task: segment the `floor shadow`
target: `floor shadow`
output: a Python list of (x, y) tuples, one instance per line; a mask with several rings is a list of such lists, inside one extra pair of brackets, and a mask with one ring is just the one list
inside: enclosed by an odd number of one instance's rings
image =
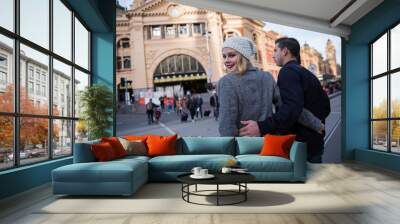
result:
[[(289, 194), (272, 191), (252, 190), (248, 192), (247, 201), (235, 205), (237, 206), (248, 207), (254, 207), (275, 206), (289, 204), (295, 201), (295, 198)], [(220, 203), (227, 204), (242, 200), (244, 195), (239, 195), (237, 196), (232, 196), (220, 197)], [(216, 204), (216, 192), (207, 195), (206, 201), (211, 204)]]

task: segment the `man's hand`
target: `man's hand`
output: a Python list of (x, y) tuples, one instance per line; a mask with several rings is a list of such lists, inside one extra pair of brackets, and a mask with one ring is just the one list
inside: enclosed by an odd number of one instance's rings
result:
[(239, 135), (242, 136), (259, 137), (261, 135), (260, 132), (258, 125), (256, 121), (249, 120), (247, 121), (241, 121), (241, 124), (245, 126), (239, 130)]
[(323, 123), (322, 126), (320, 130), (318, 132), (319, 134), (324, 135), (325, 135), (325, 126)]

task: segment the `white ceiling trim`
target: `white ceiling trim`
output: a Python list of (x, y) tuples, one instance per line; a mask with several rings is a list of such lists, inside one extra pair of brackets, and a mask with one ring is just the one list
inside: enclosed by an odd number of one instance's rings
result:
[(350, 34), (350, 27), (346, 25), (337, 24), (336, 26), (331, 26), (330, 22), (323, 20), (304, 16), (286, 12), (278, 10), (260, 7), (249, 5), (242, 3), (232, 2), (220, 0), (171, 0), (174, 2), (201, 8), (205, 8), (210, 10), (223, 12), (229, 14), (241, 16), (249, 18), (256, 19), (279, 24), (289, 26), (305, 29), (318, 32), (335, 35), (347, 38)]
[(335, 27), (339, 25), (339, 24), (343, 22), (348, 18), (356, 11), (362, 7), (360, 6), (362, 6), (368, 2), (368, 0), (357, 0), (348, 8), (339, 15), (336, 19), (332, 21), (330, 25), (331, 27)]

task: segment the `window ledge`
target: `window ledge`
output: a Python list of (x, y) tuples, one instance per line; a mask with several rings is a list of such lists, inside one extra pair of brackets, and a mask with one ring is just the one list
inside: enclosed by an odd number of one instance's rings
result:
[(33, 164), (29, 165), (25, 165), (20, 167), (8, 169), (9, 170), (0, 171), (0, 176), (6, 174), (17, 172), (30, 169), (33, 168), (41, 166), (58, 162), (68, 160), (73, 158), (73, 156), (67, 156), (69, 157), (64, 157), (59, 159), (55, 159), (46, 161)]

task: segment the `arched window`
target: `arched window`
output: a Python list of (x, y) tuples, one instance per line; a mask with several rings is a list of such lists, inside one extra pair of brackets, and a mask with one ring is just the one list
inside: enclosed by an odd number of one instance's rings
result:
[(182, 54), (180, 55), (173, 55), (168, 57), (161, 62), (158, 66), (155, 72), (155, 75), (182, 74), (189, 73), (199, 73), (204, 72), (204, 69), (198, 61), (194, 58), (188, 55), (184, 55)]
[(124, 38), (120, 40), (118, 46), (120, 48), (129, 48), (130, 46), (130, 39), (128, 38)]

